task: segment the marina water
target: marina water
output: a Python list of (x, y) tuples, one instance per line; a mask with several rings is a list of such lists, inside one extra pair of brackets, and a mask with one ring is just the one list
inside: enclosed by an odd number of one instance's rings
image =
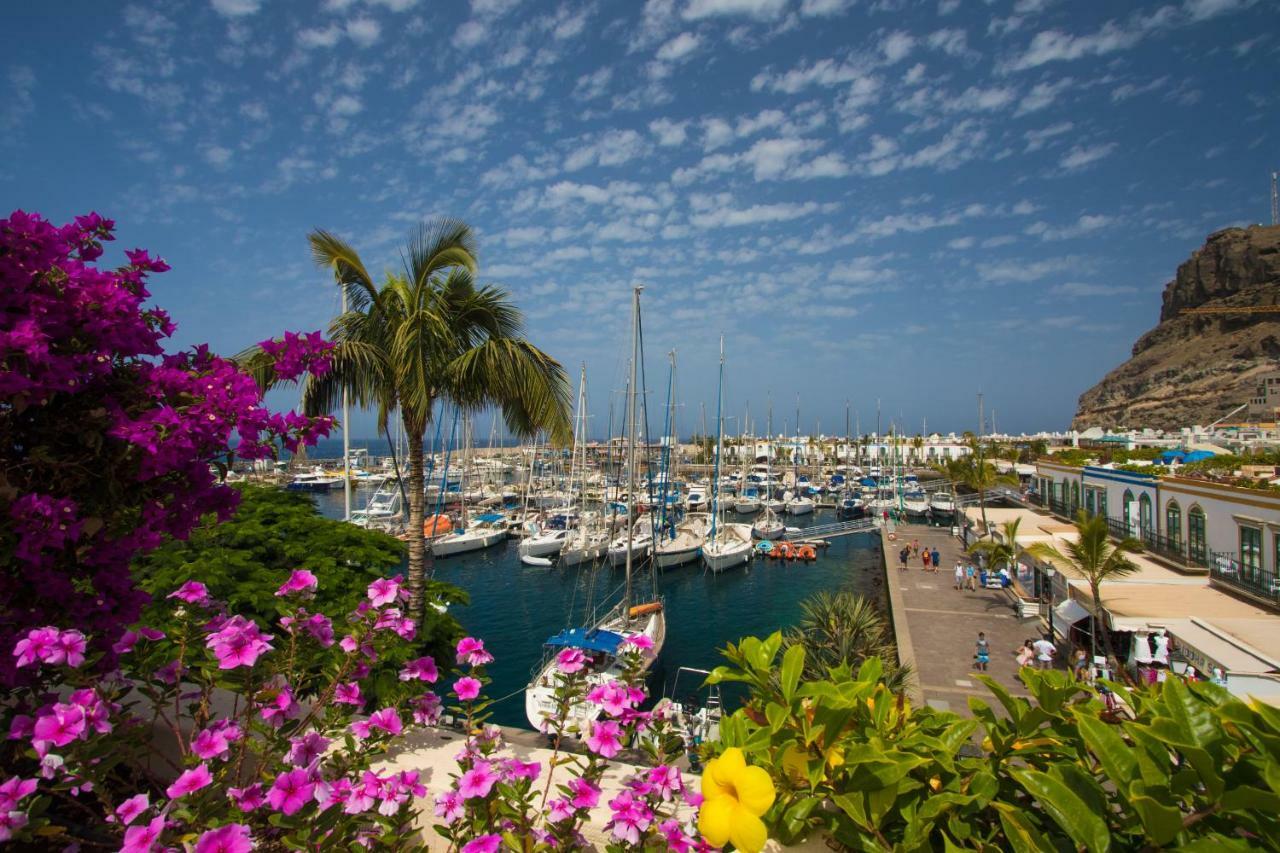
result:
[[(724, 662), (718, 650), (747, 635), (764, 636), (797, 623), (802, 600), (818, 591), (851, 590), (883, 603), (878, 534), (860, 534), (834, 538), (813, 563), (755, 559), (747, 567), (718, 574), (707, 573), (700, 562), (659, 573), (658, 588), (665, 601), (667, 636), (662, 655), (650, 675), (649, 690), (655, 697), (671, 690), (676, 671), (681, 665), (708, 670)], [(490, 549), (435, 561), (435, 577), (465, 589), (472, 599), (469, 606), (455, 608), (454, 615), (469, 633), (483, 639), (496, 660), (487, 670), (493, 680), (487, 695), (500, 701), (493, 707), (494, 723), (527, 728), (522, 692), (542, 654), (542, 641), (570, 624), (581, 624), (594, 572), (594, 602), (619, 600), (624, 577), (623, 568), (539, 568), (522, 565), (517, 554), (517, 540), (510, 540)], [(324, 516), (341, 519), (343, 515), (342, 490), (313, 495)], [(833, 510), (820, 510), (808, 516), (786, 519), (799, 528), (835, 522)], [(651, 586), (647, 568), (635, 576), (637, 600), (645, 600)], [(699, 682), (685, 676), (679, 683), (680, 698), (696, 689)]]

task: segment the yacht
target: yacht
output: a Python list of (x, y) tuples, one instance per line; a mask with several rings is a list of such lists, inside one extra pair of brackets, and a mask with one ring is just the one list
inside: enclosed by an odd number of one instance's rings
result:
[(339, 474), (331, 474), (327, 472), (320, 466), (314, 466), (311, 471), (297, 474), (285, 488), (291, 491), (326, 492), (333, 489), (342, 488), (344, 478)]
[(718, 525), (714, 534), (708, 537), (702, 548), (702, 559), (707, 568), (716, 573), (747, 563), (753, 554), (752, 524), (726, 523)]
[(654, 560), (658, 569), (674, 568), (697, 560), (709, 525), (709, 516), (704, 513), (689, 513), (669, 534), (665, 531), (659, 537), (653, 551)]
[(805, 494), (801, 493), (793, 496), (785, 502), (785, 512), (789, 515), (793, 515), (797, 516), (811, 514), (815, 508), (815, 502), (812, 498)]
[(930, 502), (930, 509), (934, 519), (945, 524), (949, 524), (955, 520), (956, 505), (954, 495), (949, 492), (940, 492), (933, 493)]
[(643, 519), (634, 526), (629, 540), (625, 530), (611, 541), (607, 549), (607, 560), (612, 567), (624, 564), (629, 549), (634, 563), (649, 555), (652, 547), (653, 539), (650, 525), (647, 519)]
[(705, 511), (708, 504), (707, 488), (702, 484), (691, 484), (688, 489), (685, 499), (686, 508), (690, 511)]
[(508, 531), (505, 516), (495, 513), (478, 515), (461, 531), (455, 531), (433, 539), (428, 543), (433, 556), (446, 556), (480, 550), (496, 545), (507, 539)]
[(913, 489), (904, 492), (902, 500), (904, 510), (910, 520), (917, 521), (923, 521), (927, 518), (930, 508), (930, 502), (924, 492), (918, 489)]

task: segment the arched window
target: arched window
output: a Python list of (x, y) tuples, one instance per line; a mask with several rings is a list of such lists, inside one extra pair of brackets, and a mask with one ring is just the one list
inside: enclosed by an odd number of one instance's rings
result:
[(1071, 509), (1074, 511), (1079, 509), (1081, 497), (1080, 494), (1080, 485), (1079, 481), (1073, 481), (1071, 490), (1072, 494), (1071, 503)]
[(1139, 503), (1139, 525), (1141, 533), (1146, 534), (1152, 531), (1153, 525), (1152, 503), (1148, 494), (1144, 493), (1140, 496)]
[(1131, 516), (1130, 505), (1133, 500), (1133, 494), (1130, 490), (1126, 489), (1123, 496), (1122, 509), (1122, 515), (1126, 528), (1131, 528), (1132, 521)]
[(1165, 534), (1172, 546), (1180, 550), (1183, 542), (1182, 525), (1182, 515), (1180, 506), (1176, 500), (1170, 500), (1166, 506)]
[(1203, 564), (1207, 562), (1206, 518), (1203, 510), (1197, 505), (1193, 505), (1188, 512), (1188, 555), (1193, 559)]

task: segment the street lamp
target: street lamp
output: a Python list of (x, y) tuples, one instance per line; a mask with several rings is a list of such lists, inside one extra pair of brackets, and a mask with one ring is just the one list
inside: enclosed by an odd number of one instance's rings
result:
[(1043, 570), (1044, 574), (1048, 581), (1048, 592), (1047, 596), (1049, 605), (1048, 612), (1048, 619), (1049, 641), (1056, 646), (1056, 635), (1054, 629), (1054, 612), (1053, 589), (1053, 579), (1057, 571), (1050, 565), (1046, 565)]

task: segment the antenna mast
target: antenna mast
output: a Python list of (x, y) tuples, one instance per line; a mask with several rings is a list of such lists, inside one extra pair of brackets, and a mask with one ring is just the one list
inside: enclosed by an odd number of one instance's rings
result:
[(1271, 224), (1274, 226), (1280, 224), (1280, 197), (1277, 192), (1277, 182), (1280, 172), (1274, 171), (1271, 174)]

